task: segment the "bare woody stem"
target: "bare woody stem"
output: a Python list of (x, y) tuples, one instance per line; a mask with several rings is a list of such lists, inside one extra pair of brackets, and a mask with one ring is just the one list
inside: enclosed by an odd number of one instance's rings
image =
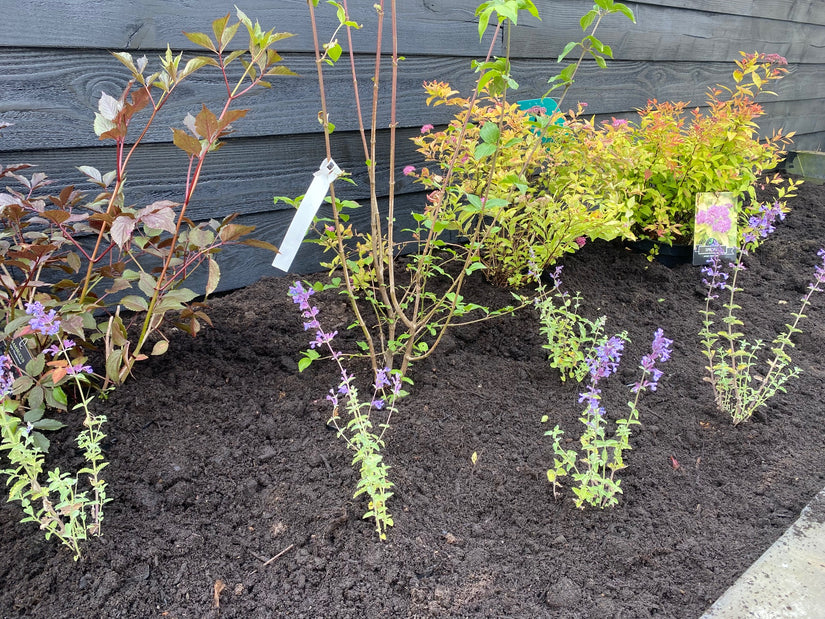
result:
[[(342, 236), (339, 232), (341, 222), (335, 195), (334, 184), (330, 184), (330, 192), (338, 254), (341, 258), (341, 266), (351, 307), (361, 328), (369, 349), (374, 371), (378, 369), (376, 365), (376, 351), (374, 341), (357, 304), (355, 290), (345, 257), (345, 249)], [(312, 0), (308, 0), (314, 47), (316, 69), (319, 81), (322, 121), (327, 159), (332, 160), (332, 154), (328, 121), (328, 111), (327, 107), (322, 64), (323, 60), (320, 51), (320, 45), (317, 30), (317, 22)], [(359, 103), (359, 123), (361, 120)], [(354, 73), (354, 60), (351, 55)]]

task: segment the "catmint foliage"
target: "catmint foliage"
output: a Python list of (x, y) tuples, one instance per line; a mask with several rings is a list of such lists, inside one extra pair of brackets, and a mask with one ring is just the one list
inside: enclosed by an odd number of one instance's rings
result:
[[(549, 351), (548, 357), (551, 367), (559, 370), (562, 381), (571, 378), (579, 382), (585, 379), (590, 371), (588, 359), (593, 357), (598, 347), (606, 345), (608, 338), (604, 331), (606, 320), (604, 315), (592, 321), (582, 313), (582, 300), (579, 293), (571, 294), (563, 289), (561, 278), (563, 267), (559, 266), (549, 273), (553, 286), (549, 291), (540, 278), (536, 264), (531, 262), (530, 273), (538, 285), (534, 303), (539, 313), (540, 331), (548, 341), (542, 347)], [(615, 336), (624, 341), (628, 340), (626, 331)]]
[[(704, 355), (708, 362), (706, 379), (712, 386), (717, 408), (731, 418), (734, 425), (750, 419), (756, 410), (767, 405), (768, 400), (778, 392), (786, 392), (786, 383), (800, 374), (802, 369), (793, 366), (789, 350), (794, 347), (792, 335), (803, 332), (798, 327), (815, 292), (821, 292), (825, 283), (825, 249), (820, 249), (817, 254), (821, 262), (814, 268), (814, 274), (798, 311), (790, 314), (794, 320), (766, 346), (762, 339), (748, 340), (742, 332), (745, 323), (736, 316), (741, 307), (736, 302), (736, 293), (743, 290), (740, 286), (740, 276), (745, 270), (744, 257), (772, 233), (786, 215), (777, 201), (760, 205), (756, 214), (750, 215), (742, 235), (742, 246), (737, 259), (732, 265), (726, 265), (717, 257), (713, 257), (708, 265), (702, 268), (702, 282), (706, 289), (706, 300), (702, 314), (703, 326), (700, 332)], [(717, 327), (717, 304), (721, 301), (723, 327)], [(762, 354), (767, 349), (773, 355), (764, 360)]]
[[(103, 507), (110, 499), (106, 498), (106, 483), (100, 473), (106, 465), (101, 445), (104, 435), (101, 429), (106, 420), (105, 416), (92, 414), (88, 407), (95, 397), (88, 395), (85, 389), (94, 370), (80, 353), (74, 340), (63, 337), (63, 321), (55, 308), (47, 309), (39, 300), (25, 303), (25, 326), (17, 332), (20, 339), (33, 339), (43, 350), (23, 368), (16, 368), (8, 355), (0, 355), (0, 451), (5, 452), (11, 466), (1, 471), (9, 487), (9, 500), (19, 502), (25, 515), (21, 522), (37, 522), (48, 540), (53, 535), (72, 551), (76, 561), (81, 553), (80, 543), (91, 535), (100, 535), (103, 518)], [(60, 386), (70, 381), (79, 395), (79, 402), (72, 408), (84, 412), (84, 428), (75, 440), (83, 453), (85, 464), (74, 476), (57, 468), (46, 471), (45, 458), (50, 442), (42, 432), (62, 428), (64, 423), (45, 417), (45, 400), (66, 406), (68, 399)], [(21, 391), (28, 391), (27, 409), (21, 413), (21, 401), (14, 396)], [(51, 358), (46, 369), (46, 357)]]
[[(631, 385), (631, 392), (635, 394), (634, 400), (628, 403), (629, 410), (628, 417), (616, 420), (614, 434), (608, 438), (607, 432), (608, 422), (601, 398), (601, 383), (617, 371), (623, 353), (625, 341), (617, 336), (611, 337), (604, 343), (595, 347), (593, 355), (587, 359), (590, 380), (585, 390), (580, 393), (578, 401), (586, 406), (579, 420), (585, 427), (579, 439), (580, 450), (563, 448), (564, 432), (558, 425), (544, 434), (553, 438), (554, 464), (547, 472), (547, 477), (553, 487), (554, 497), (561, 486), (559, 479), (567, 476), (572, 477), (576, 508), (584, 509), (586, 505), (602, 508), (618, 504), (618, 494), (622, 493), (621, 480), (616, 478), (616, 473), (625, 467), (623, 453), (631, 449), (629, 442), (632, 425), (640, 425), (638, 405), (641, 393), (645, 391), (656, 391), (663, 373), (658, 366), (670, 358), (672, 341), (665, 337), (662, 329), (656, 329), (651, 346), (651, 352), (642, 357), (639, 366), (641, 373), (640, 378)], [(549, 418), (545, 416), (541, 422), (547, 422)]]
[[(304, 331), (314, 331), (314, 338), (309, 343), (310, 347), (302, 361), (309, 359), (303, 366), (320, 357), (319, 349), (325, 349), (338, 366), (340, 374), (340, 381), (336, 388), (330, 388), (326, 398), (332, 405), (332, 414), (328, 423), (334, 426), (349, 448), (354, 451), (353, 464), (359, 467), (360, 478), (353, 497), (365, 494), (369, 497), (368, 509), (363, 518), (372, 518), (375, 523), (376, 531), (381, 539), (386, 539), (386, 528), (393, 525), (393, 519), (387, 508), (393, 485), (388, 476), (389, 467), (384, 463), (381, 452), (385, 445), (383, 439), (391, 415), (395, 410), (395, 400), (402, 395), (402, 380), (399, 372), (391, 373), (388, 368), (380, 368), (375, 374), (371, 396), (366, 402), (360, 400), (354, 376), (347, 371), (342, 362), (342, 354), (332, 346), (338, 331), (326, 332), (318, 319), (319, 309), (309, 302), (314, 291), (297, 280), (287, 293), (302, 312)], [(384, 411), (387, 420), (379, 425), (380, 432), (375, 431), (371, 415), (372, 411)], [(348, 414), (348, 422), (341, 426), (341, 408)]]

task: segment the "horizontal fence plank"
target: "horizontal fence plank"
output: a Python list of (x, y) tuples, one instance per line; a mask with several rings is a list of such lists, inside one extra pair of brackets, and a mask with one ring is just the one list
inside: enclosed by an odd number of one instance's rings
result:
[[(194, 201), (190, 207), (192, 219), (222, 218), (234, 212), (253, 213), (273, 210), (272, 197), (276, 195), (297, 196), (305, 191), (325, 154), (321, 135), (300, 134), (292, 136), (229, 139), (221, 150), (208, 156)], [(187, 162), (186, 156), (172, 144), (147, 144), (137, 149), (128, 169), (127, 204), (144, 205), (160, 199), (182, 200)], [(22, 162), (34, 164), (60, 187), (71, 184), (82, 188), (84, 179), (74, 166), (90, 165), (104, 172), (114, 168), (114, 148), (106, 147), (4, 153), (2, 161), (5, 165)], [(807, 134), (816, 134), (825, 131), (825, 120), (819, 99), (768, 101), (764, 104), (766, 115), (757, 120), (763, 135), (770, 135), (774, 130), (797, 131), (799, 141)], [(356, 186), (338, 182), (340, 197), (363, 201), (369, 194), (360, 135), (354, 132), (337, 132), (332, 136), (333, 156), (342, 168), (352, 173)], [(402, 129), (397, 132), (396, 191), (400, 194), (418, 191), (418, 186), (400, 172), (405, 165), (422, 165), (422, 159), (409, 138), (419, 134), (418, 129)], [(383, 130), (378, 137), (379, 195), (386, 195), (389, 130)], [(609, 119), (611, 114), (597, 114), (597, 122)], [(615, 115), (635, 119), (635, 111)], [(809, 149), (811, 139), (805, 138), (805, 149)]]
[[(290, 209), (285, 203), (273, 204), (273, 195), (295, 197), (305, 192), (325, 155), (323, 137), (310, 135), (282, 137), (231, 139), (219, 151), (208, 156), (188, 215), (194, 220), (225, 217), (237, 211), (244, 214)], [(142, 206), (158, 200), (182, 201), (188, 161), (182, 151), (169, 144), (154, 144), (138, 148), (127, 169), (126, 204)], [(55, 182), (54, 194), (63, 186), (73, 185), (80, 189), (94, 189), (74, 166), (89, 165), (105, 172), (114, 168), (114, 148), (68, 149), (60, 151), (18, 152), (4, 154), (2, 164), (31, 163)], [(333, 157), (342, 169), (351, 172), (355, 185), (339, 181), (335, 186), (341, 199), (368, 200), (369, 188), (360, 136), (350, 132), (333, 135)], [(418, 132), (414, 130), (398, 131), (396, 192), (400, 194), (420, 191), (411, 178), (403, 176), (402, 170), (405, 165), (420, 165), (421, 158), (409, 138)], [(384, 131), (378, 140), (378, 169), (379, 195), (387, 195), (389, 131)]]
[[(659, 5), (631, 3), (637, 23), (633, 24), (622, 15), (609, 15), (602, 21), (597, 34), (602, 41), (611, 46), (615, 59), (651, 61), (720, 61), (738, 57), (739, 50), (782, 54), (792, 63), (825, 63), (825, 29), (822, 25), (699, 11)], [(577, 21), (583, 12), (583, 3), (575, 0), (562, 0), (552, 3), (552, 17), (539, 22), (528, 15), (511, 32), (511, 50), (513, 57), (556, 59), (568, 41), (581, 40), (583, 35)], [(728, 3), (718, 3), (722, 11)]]
[[(40, 50), (7, 51), (0, 54), (0, 120), (15, 123), (0, 133), (0, 152), (11, 151), (98, 146), (102, 144), (92, 130), (93, 117), (101, 91), (117, 96), (126, 83), (125, 68), (108, 54), (99, 51), (94, 54)], [(729, 82), (734, 63), (660, 62), (656, 63), (615, 61), (602, 71), (592, 62), (584, 63), (568, 96), (568, 106), (586, 100), (593, 114), (616, 114), (644, 106), (648, 98), (663, 100), (687, 100), (699, 105), (704, 102), (708, 86)], [(321, 132), (316, 115), (321, 106), (313, 62), (306, 54), (291, 57), (287, 61), (303, 75), (275, 80), (272, 89), (262, 89), (238, 102), (238, 107), (250, 110), (247, 116), (236, 123), (236, 137)], [(422, 83), (426, 80), (446, 81), (468, 96), (475, 79), (466, 59), (409, 57), (401, 65), (398, 90), (398, 120), (400, 127), (415, 127), (427, 122), (437, 125), (447, 123), (454, 111), (444, 106), (427, 107)], [(171, 137), (170, 126), (181, 127), (186, 113), (196, 113), (201, 102), (214, 111), (223, 107), (222, 86), (217, 73), (207, 68), (183, 82), (146, 137), (147, 142), (169, 142)], [(325, 78), (331, 119), (340, 131), (354, 130), (358, 127), (349, 71), (342, 65), (328, 72)], [(777, 101), (825, 96), (825, 65), (791, 65), (791, 74), (776, 85)], [(559, 66), (545, 59), (519, 60), (513, 62), (513, 73), (521, 88), (511, 98), (535, 98), (547, 91), (547, 80)], [(368, 85), (372, 67), (370, 58), (361, 55), (358, 62), (363, 109), (368, 113), (372, 93)], [(388, 101), (389, 79), (382, 84), (378, 126), (387, 127), (390, 121)]]
[[(300, 134), (292, 136), (229, 139), (221, 150), (208, 156), (194, 200), (190, 207), (190, 217), (196, 220), (224, 217), (235, 212), (249, 214), (288, 208), (284, 204), (273, 206), (272, 197), (276, 195), (297, 196), (305, 191), (325, 154), (321, 135)], [(160, 199), (180, 201), (183, 196), (187, 159), (183, 153), (171, 144), (149, 144), (138, 148), (129, 166), (126, 194), (127, 204), (144, 205)], [(91, 188), (74, 166), (90, 165), (104, 172), (114, 168), (114, 148), (106, 147), (3, 153), (2, 163), (6, 165), (21, 162), (35, 164), (55, 182), (55, 193), (63, 186), (71, 184), (81, 188)], [(825, 117), (822, 113), (820, 99), (769, 101), (764, 104), (766, 115), (757, 120), (763, 136), (780, 129), (798, 132), (793, 148), (808, 150), (816, 148), (825, 129)], [(332, 136), (333, 156), (342, 168), (352, 173), (356, 185), (338, 182), (339, 197), (363, 201), (369, 194), (360, 135), (354, 132), (337, 132)], [(401, 129), (397, 133), (396, 189), (398, 195), (418, 191), (420, 187), (401, 174), (405, 165), (422, 166), (422, 159), (409, 138), (419, 134), (418, 129)], [(379, 195), (386, 195), (389, 131), (383, 130), (378, 137)], [(597, 114), (596, 122), (609, 119), (611, 114)], [(635, 111), (616, 115), (634, 120)]]
[[(586, 63), (577, 73), (575, 82), (567, 94), (563, 109), (574, 107), (578, 101), (588, 102), (588, 112), (599, 114), (621, 113), (644, 107), (649, 99), (664, 101), (687, 101), (700, 106), (706, 103), (708, 88), (721, 84), (730, 87), (734, 86), (731, 74), (736, 67), (733, 62), (704, 63), (688, 62), (628, 62), (616, 61), (608, 64), (607, 69), (600, 69), (593, 63)], [(825, 64), (790, 66), (790, 73), (783, 79), (768, 86), (776, 95), (760, 94), (758, 102), (791, 101), (815, 97), (825, 97)], [(547, 91), (548, 69), (556, 69), (545, 61), (520, 59), (513, 62), (513, 73), (520, 86), (517, 97), (527, 99), (539, 97)], [(560, 90), (551, 94), (557, 97)]]
[(815, 133), (807, 134), (797, 137), (794, 143), (794, 149), (802, 151), (818, 151), (825, 152), (825, 131)]
[[(92, 2), (85, 0), (27, 0), (27, 2), (7, 3), (3, 11), (4, 31), (1, 46), (64, 48), (92, 48), (118, 50), (165, 50), (168, 43), (173, 49), (199, 49), (183, 35), (181, 31), (211, 33), (211, 21), (231, 12), (233, 21), (237, 21), (232, 1), (220, 0), (143, 1), (115, 0)], [(474, 13), (477, 0), (437, 0), (415, 1), (398, 1), (399, 49), (400, 54), (429, 53), (440, 55), (477, 56), (481, 48)], [(265, 30), (295, 33), (293, 37), (279, 41), (275, 47), (280, 52), (308, 52), (314, 49), (307, 0), (245, 0), (240, 8), (254, 21), (258, 21)], [(378, 18), (374, 9), (375, 0), (348, 0), (350, 18), (364, 27), (353, 33), (353, 50), (361, 52), (374, 52)], [(338, 25), (335, 8), (322, 1), (316, 9), (319, 37), (324, 43), (332, 36)], [(248, 36), (242, 27), (231, 46), (234, 50), (247, 46)], [(390, 51), (389, 1), (387, 3), (384, 29), (385, 51)], [(342, 30), (337, 36), (343, 46), (346, 42), (346, 33)], [(489, 44), (489, 34), (484, 48)]]
[[(0, 151), (93, 146), (101, 144), (91, 128), (101, 91), (118, 98), (128, 80), (128, 71), (114, 58), (104, 51), (90, 54), (52, 50), (7, 50), (0, 53), (0, 120), (15, 123), (0, 134)], [(300, 73), (299, 77), (276, 78), (271, 89), (262, 88), (237, 101), (236, 108), (250, 110), (247, 116), (235, 124), (238, 136), (279, 135), (322, 131), (316, 117), (321, 108), (314, 59), (304, 54), (286, 58), (286, 64)], [(445, 122), (448, 117), (444, 107), (428, 108), (422, 84), (426, 80), (448, 81), (465, 93), (473, 87), (475, 77), (467, 59), (446, 57), (410, 57), (401, 64), (398, 88), (398, 121), (400, 126), (419, 126), (425, 122)], [(171, 126), (182, 128), (184, 116), (198, 113), (202, 102), (217, 114), (224, 105), (226, 89), (216, 68), (206, 67), (183, 82), (165, 106), (145, 139), (150, 142), (171, 141)], [(350, 70), (346, 64), (326, 69), (325, 78), (330, 117), (339, 130), (353, 130), (358, 128)], [(363, 111), (368, 116), (372, 98), (373, 59), (360, 55), (357, 64)], [(385, 63), (382, 75), (379, 126), (388, 126), (390, 121), (388, 99), (390, 88), (389, 63)], [(136, 119), (132, 134), (137, 135), (149, 111), (143, 111)]]
[(668, 6), (683, 9), (687, 9), (712, 13), (756, 17), (801, 23), (807, 23), (825, 25), (825, 13), (822, 9), (822, 4), (820, 0), (727, 0), (723, 2), (716, 0), (657, 0), (653, 2), (644, 2), (636, 4), (650, 4), (658, 6)]

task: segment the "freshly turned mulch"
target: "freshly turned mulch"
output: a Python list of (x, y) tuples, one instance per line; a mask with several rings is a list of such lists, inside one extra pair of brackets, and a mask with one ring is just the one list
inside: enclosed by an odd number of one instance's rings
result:
[[(104, 404), (110, 497), (102, 538), (89, 541), (79, 562), (30, 524), (19, 524), (19, 505), (7, 503), (0, 510), (3, 546), (0, 617), (54, 618), (353, 617), (698, 617), (797, 517), (804, 505), (824, 486), (825, 299), (816, 297), (792, 356), (804, 372), (755, 419), (736, 428), (715, 410), (698, 339), (704, 293), (698, 268), (686, 264), (669, 269), (617, 244), (593, 243), (563, 261), (565, 286), (581, 292), (591, 316), (607, 314), (609, 331), (627, 330), (632, 337), (619, 373), (603, 384), (604, 403), (611, 418), (623, 415), (638, 363), (659, 326), (675, 343), (658, 392), (643, 394), (640, 426), (633, 433), (619, 506), (604, 510), (576, 510), (568, 487), (555, 499), (544, 474), (553, 457), (543, 414), (578, 438), (581, 385), (563, 382), (547, 362), (533, 311), (455, 330), (430, 359), (413, 368), (414, 386), (392, 421), (385, 451), (396, 493), (389, 506), (396, 522), (385, 542), (379, 541), (367, 519), (365, 498), (352, 499), (357, 477), (343, 442), (324, 425), (330, 410), (324, 394), (339, 381), (333, 364), (321, 361), (299, 375), (296, 362), (309, 337), (286, 291), (292, 280), (272, 278), (212, 301), (214, 326), (195, 339), (173, 331), (171, 353), (147, 362)], [(795, 310), (817, 263), (816, 249), (825, 244), (825, 187), (806, 184), (776, 234), (748, 259), (740, 302), (748, 336), (770, 339)], [(353, 334), (342, 296), (318, 294), (323, 325), (341, 331), (340, 346), (351, 351)], [(467, 286), (466, 299), (493, 306), (509, 303), (509, 294), (476, 278)], [(64, 468), (78, 465), (74, 426), (55, 435), (53, 456)], [(355, 364), (364, 387), (371, 380), (363, 364)], [(217, 581), (225, 585), (215, 605)]]

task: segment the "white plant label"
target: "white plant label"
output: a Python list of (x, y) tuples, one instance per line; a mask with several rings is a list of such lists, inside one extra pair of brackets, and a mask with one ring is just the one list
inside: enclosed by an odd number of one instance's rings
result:
[(325, 159), (317, 171), (313, 173), (314, 178), (300, 204), (283, 241), (279, 247), (279, 252), (271, 265), (283, 271), (288, 272), (312, 222), (332, 183), (343, 172), (332, 159)]

